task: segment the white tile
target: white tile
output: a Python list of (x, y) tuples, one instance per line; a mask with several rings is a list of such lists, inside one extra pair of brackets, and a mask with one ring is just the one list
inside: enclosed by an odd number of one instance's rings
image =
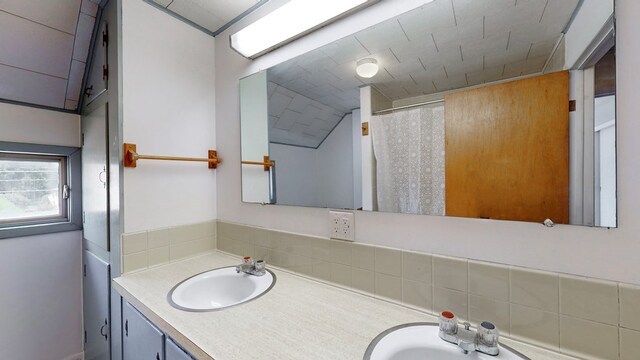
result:
[[(4, 0), (0, 2), (0, 10), (16, 15), (64, 32), (71, 34), (75, 33), (76, 22), (81, 3), (81, 0), (47, 1)], [(5, 23), (0, 19), (0, 25)]]
[(71, 70), (69, 74), (68, 89), (67, 87), (66, 98), (77, 101), (79, 100), (81, 91), (82, 83), (83, 78), (85, 69), (85, 63), (79, 61), (73, 60), (71, 64)]
[(582, 319), (590, 320), (617, 326), (619, 322), (619, 307), (618, 284), (612, 282), (580, 277), (565, 275), (560, 275), (560, 313)]
[(78, 101), (77, 101), (66, 99), (64, 108), (68, 110), (77, 110), (78, 106)]
[(357, 60), (370, 54), (355, 37), (352, 35), (339, 40), (322, 47), (321, 51), (334, 60), (338, 65)]
[(97, 3), (89, 0), (82, 0), (81, 7), (81, 12), (95, 18), (99, 7)]
[(371, 53), (376, 53), (387, 49), (395, 45), (406, 43), (409, 41), (402, 28), (396, 19), (392, 19), (376, 25), (367, 29), (361, 31), (356, 34), (356, 37), (361, 44)]
[(141, 232), (137, 233), (123, 234), (122, 237), (122, 253), (125, 255), (145, 251), (147, 250), (147, 232)]
[(515, 0), (484, 0), (480, 2), (475, 0), (452, 0), (455, 11), (456, 17), (459, 23), (479, 18), (499, 12), (502, 8), (515, 7)]
[(301, 95), (296, 95), (293, 99), (288, 106), (288, 109), (299, 113), (304, 113), (309, 105), (311, 104), (311, 99)]
[(595, 360), (604, 359), (618, 359), (619, 351), (619, 331), (618, 327), (564, 316), (560, 316), (560, 347), (561, 351), (585, 359)]
[(215, 31), (228, 22), (215, 13), (204, 7), (200, 1), (186, 0), (174, 0), (168, 7), (168, 9), (185, 18), (215, 33)]
[(2, 31), (0, 31), (0, 63), (59, 77), (66, 79), (69, 71), (73, 46), (73, 36), (0, 11), (0, 24), (2, 24)]
[(65, 97), (67, 80), (40, 74), (3, 65), (0, 64), (0, 98), (30, 103), (55, 107), (63, 107), (65, 103)]
[(276, 123), (276, 127), (283, 130), (290, 130), (294, 125), (296, 123), (300, 116), (300, 114), (290, 110), (285, 110), (281, 116), (279, 118), (278, 122)]
[(77, 30), (75, 37), (75, 40), (73, 52), (73, 59), (78, 60), (83, 62), (87, 62), (90, 44), (94, 26), (95, 22), (95, 18), (85, 14), (81, 13), (79, 18)]
[(447, 28), (455, 25), (453, 9), (450, 1), (433, 1), (417, 9), (398, 16), (398, 20), (407, 34), (409, 39), (413, 40), (419, 38), (424, 34), (428, 34), (443, 28)]
[(282, 94), (278, 90), (270, 97), (268, 105), (268, 109), (269, 115), (276, 116), (280, 116), (287, 108), (289, 104), (292, 100), (292, 97), (289, 97)]

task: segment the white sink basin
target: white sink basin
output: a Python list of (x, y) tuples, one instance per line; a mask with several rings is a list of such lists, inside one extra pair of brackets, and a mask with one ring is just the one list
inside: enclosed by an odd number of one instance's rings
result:
[(458, 346), (442, 340), (438, 335), (439, 329), (438, 325), (434, 323), (412, 323), (397, 326), (387, 330), (376, 337), (369, 346), (363, 360), (426, 360), (430, 359), (445, 360), (516, 360), (530, 359), (503, 345), (500, 345), (500, 352), (497, 356), (493, 356), (475, 352), (464, 354)]
[(242, 273), (237, 273), (234, 266), (207, 271), (189, 278), (176, 285), (168, 294), (168, 301), (175, 308), (188, 311), (211, 311), (226, 308), (247, 302), (261, 296), (267, 292), (275, 285), (276, 279), (275, 275), (268, 268), (263, 276), (258, 276)]

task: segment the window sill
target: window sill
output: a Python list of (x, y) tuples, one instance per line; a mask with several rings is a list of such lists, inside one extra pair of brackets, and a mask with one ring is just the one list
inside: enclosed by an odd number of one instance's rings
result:
[(83, 228), (76, 224), (69, 222), (61, 222), (59, 223), (55, 223), (32, 225), (17, 226), (0, 229), (0, 240), (5, 239), (21, 237), (54, 233), (80, 230)]

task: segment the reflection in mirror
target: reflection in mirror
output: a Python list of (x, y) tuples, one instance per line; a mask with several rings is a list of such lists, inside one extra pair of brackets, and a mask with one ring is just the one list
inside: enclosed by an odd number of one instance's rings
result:
[(616, 227), (615, 59), (613, 1), (569, 0), (489, 1), (437, 0), (241, 80), (242, 200), (246, 202), (540, 222), (550, 218), (554, 223)]

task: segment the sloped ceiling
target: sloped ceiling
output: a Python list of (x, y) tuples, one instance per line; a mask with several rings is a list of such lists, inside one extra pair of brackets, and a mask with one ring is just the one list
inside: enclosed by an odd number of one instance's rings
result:
[[(372, 84), (389, 99), (396, 100), (441, 92), (534, 73), (541, 71), (577, 7), (579, 0), (436, 0), (416, 9), (277, 65), (268, 69), (268, 80), (284, 88), (344, 113), (359, 107), (359, 87)], [(291, 121), (291, 116), (283, 117), (275, 111), (270, 111), (270, 119), (280, 118), (280, 121), (270, 121), (270, 133), (277, 133), (279, 138), (289, 138), (292, 145), (312, 141), (320, 134), (320, 127), (314, 127), (301, 121)], [(369, 80), (356, 76), (356, 62), (363, 58), (375, 58), (380, 66), (378, 74)], [(287, 109), (288, 105), (280, 96), (276, 109)], [(290, 96), (290, 102), (296, 97)]]
[(0, 99), (75, 111), (80, 97), (82, 83), (100, 0), (0, 0)]
[[(74, 111), (78, 109), (85, 70), (87, 64), (91, 41), (101, 0), (0, 0), (0, 100)], [(267, 1), (265, 0), (144, 0), (199, 26), (208, 33), (213, 34), (244, 12)]]

